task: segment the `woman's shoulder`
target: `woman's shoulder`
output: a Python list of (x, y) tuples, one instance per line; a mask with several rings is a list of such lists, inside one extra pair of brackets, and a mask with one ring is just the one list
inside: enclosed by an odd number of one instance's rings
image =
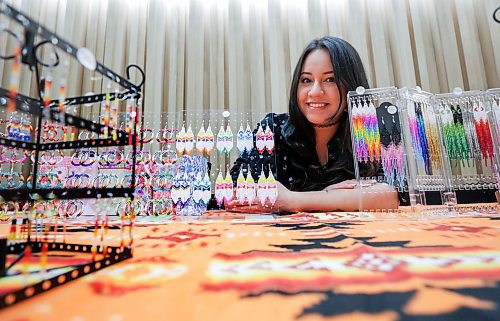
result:
[(262, 121), (264, 123), (280, 125), (284, 125), (289, 118), (289, 114), (287, 113), (275, 113), (271, 112), (266, 115)]

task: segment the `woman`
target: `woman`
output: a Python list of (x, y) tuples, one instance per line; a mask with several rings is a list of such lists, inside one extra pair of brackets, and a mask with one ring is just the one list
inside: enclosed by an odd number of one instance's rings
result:
[[(272, 126), (275, 140), (275, 149), (273, 154), (261, 153), (255, 149), (239, 157), (231, 171), (233, 179), (237, 178), (241, 170), (246, 176), (250, 170), (255, 178), (263, 169), (266, 173), (270, 167), (278, 181), (278, 198), (274, 208), (287, 211), (316, 210), (325, 211), (340, 210), (351, 211), (359, 209), (359, 197), (363, 197), (363, 209), (398, 208), (398, 196), (394, 189), (385, 184), (370, 183), (361, 190), (355, 188), (353, 157), (347, 108), (347, 92), (354, 90), (359, 86), (369, 87), (363, 65), (357, 51), (347, 42), (339, 38), (328, 36), (311, 41), (300, 57), (294, 72), (290, 91), (289, 114), (268, 114), (260, 125), (264, 127)], [(376, 168), (372, 166), (359, 167), (362, 176), (371, 176), (376, 174)]]

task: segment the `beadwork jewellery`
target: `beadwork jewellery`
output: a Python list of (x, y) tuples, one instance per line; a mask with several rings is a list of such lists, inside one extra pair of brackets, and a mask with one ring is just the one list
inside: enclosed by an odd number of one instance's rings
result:
[(256, 187), (257, 198), (262, 206), (265, 206), (266, 202), (269, 202), (273, 206), (277, 199), (277, 184), (273, 174), (269, 167), (268, 176), (265, 175), (264, 168), (263, 164)]
[(80, 200), (70, 200), (68, 201), (61, 201), (58, 206), (57, 209), (57, 214), (60, 218), (65, 219), (74, 219), (80, 216), (83, 212), (84, 205), (82, 201)]
[(256, 141), (255, 146), (259, 153), (262, 155), (266, 148), (266, 140), (265, 133), (263, 129), (263, 124), (262, 126), (259, 122), (258, 127), (256, 134)]
[[(145, 165), (149, 164), (151, 161), (151, 155), (150, 151), (142, 150), (137, 150), (135, 156), (136, 165), (144, 166)], [(133, 151), (131, 151), (126, 155), (125, 159), (125, 163), (129, 166), (133, 165), (132, 164), (133, 155)]]
[(426, 133), (425, 132), (424, 118), (422, 112), (422, 107), (420, 102), (416, 102), (408, 99), (408, 119), (410, 130), (410, 134), (413, 147), (418, 160), (423, 161), (426, 174), (431, 175), (432, 171), (428, 146)]
[(176, 140), (176, 149), (179, 156), (182, 156), (184, 153), (186, 149), (186, 132), (184, 124), (179, 132), (178, 132)]
[(84, 173), (81, 174), (73, 172), (69, 175), (68, 175), (66, 179), (63, 187), (66, 188), (86, 188), (90, 186), (90, 179), (89, 175)]
[[(41, 151), (40, 153), (40, 157), (39, 164), (44, 165), (52, 165), (50, 166), (56, 165), (60, 163), (64, 160), (64, 152), (61, 150), (51, 150), (49, 151)], [(31, 154), (31, 159), (34, 163), (34, 150)]]
[(82, 130), (78, 135), (78, 140), (82, 140), (97, 139), (98, 137), (97, 133), (88, 131), (89, 130)]
[(440, 109), (442, 117), (444, 140), (448, 155), (451, 160), (467, 161), (471, 158), (470, 149), (466, 136), (462, 113), (461, 109), (459, 105), (450, 105), (447, 103), (443, 103)]
[(236, 146), (240, 153), (241, 154), (243, 154), (246, 150), (245, 133), (244, 135), (243, 125), (241, 124), (236, 136)]
[(98, 162), (101, 167), (110, 168), (116, 167), (123, 163), (123, 157), (123, 151), (122, 151), (118, 149), (114, 149), (110, 150), (107, 150), (103, 152), (99, 155), (99, 160)]
[(243, 174), (243, 166), (241, 166), (240, 169), (237, 180), (236, 191), (236, 198), (242, 205), (247, 199), (247, 186), (246, 179)]
[(138, 135), (137, 140), (139, 144), (146, 144), (151, 142), (155, 137), (155, 135), (152, 129), (148, 128), (140, 128), (138, 131)]
[(95, 162), (97, 158), (97, 154), (94, 150), (86, 149), (80, 149), (75, 151), (71, 158), (71, 164), (74, 166), (82, 166), (86, 167), (90, 166), (95, 163)]
[(378, 162), (380, 159), (380, 135), (377, 117), (377, 113), (371, 97), (364, 97), (351, 100), (352, 104), (351, 116), (353, 127), (355, 147), (356, 147), (356, 155), (359, 161), (366, 163), (369, 162)]
[(172, 185), (173, 176), (170, 172), (161, 172), (153, 174), (151, 178), (151, 185), (154, 191), (169, 191)]
[(220, 169), (215, 182), (215, 191), (214, 196), (218, 206), (221, 206), (223, 203), (226, 195), (225, 190), (226, 187), (223, 175), (221, 170)]
[(209, 125), (205, 131), (204, 124), (203, 124), (198, 132), (196, 140), (196, 148), (199, 153), (202, 154), (210, 155), (214, 147), (214, 137), (210, 124)]
[(17, 172), (0, 172), (0, 189), (17, 189), (21, 188), (24, 184), (24, 179), (23, 175)]
[(3, 31), (13, 36), (16, 40), (16, 45), (13, 56), (9, 57), (4, 57), (7, 59), (12, 58), (13, 60), (12, 68), (10, 77), (9, 82), (9, 89), (8, 94), (9, 100), (7, 106), (7, 112), (10, 113), (14, 112), (16, 108), (16, 99), (18, 94), (20, 78), (20, 74), (22, 54), (22, 48), (24, 41), (24, 37), (20, 34), (16, 34), (9, 30), (5, 29)]
[(21, 163), (19, 164), (24, 163), (27, 157), (29, 152), (28, 151), (24, 151), (17, 149), (8, 147), (3, 149), (1, 153), (1, 159), (3, 163), (8, 163), (12, 164)]
[(384, 102), (377, 109), (378, 118), (381, 120), (380, 133), (380, 138), (381, 146), (380, 157), (386, 180), (391, 186), (402, 186), (404, 183), (406, 162), (405, 161), (405, 154), (401, 136), (401, 131), (399, 119), (398, 107), (388, 102)]
[(176, 160), (177, 159), (177, 155), (173, 150), (169, 149), (165, 150), (160, 150), (153, 153), (152, 159), (153, 163), (157, 165), (169, 165), (173, 164)]
[(233, 147), (233, 133), (229, 124), (228, 124), (225, 130), (224, 129), (224, 128), (222, 124), (217, 135), (216, 142), (216, 148), (219, 153), (225, 153), (229, 154), (231, 151)]
[(441, 158), (441, 154), (438, 130), (436, 116), (434, 111), (428, 101), (422, 101), (422, 107), (424, 122), (425, 131), (428, 144), (429, 154), (430, 159), (431, 163), (431, 168), (439, 168), (442, 160)]
[[(61, 176), (56, 173), (52, 172), (45, 172), (43, 173), (39, 173), (37, 177), (37, 180), (36, 184), (38, 188), (43, 188), (47, 189), (56, 188), (62, 188), (64, 187), (64, 183), (62, 179), (61, 180)], [(27, 183), (27, 187), (31, 189), (31, 183)], [(31, 180), (30, 179), (29, 177), (27, 181)]]
[(91, 187), (96, 188), (113, 188), (118, 187), (119, 183), (119, 177), (115, 174), (98, 174), (93, 180), (91, 186)]
[(474, 124), (479, 145), (484, 162), (488, 165), (488, 159), (492, 167), (493, 165), (493, 142), (490, 130), (490, 127), (485, 108), (484, 103), (480, 100), (474, 100), (472, 111), (473, 109)]
[(190, 125), (188, 128), (188, 129), (185, 136), (184, 147), (184, 153), (188, 155), (191, 153), (194, 148), (195, 143), (195, 139), (194, 134)]
[(11, 139), (20, 140), (21, 124), (20, 120), (16, 112), (12, 113), (8, 120), (6, 125), (7, 137)]
[(272, 132), (269, 124), (267, 124), (266, 129), (264, 133), (264, 137), (265, 143), (264, 143), (266, 151), (269, 153), (267, 154), (272, 154), (274, 150), (275, 143), (274, 140), (274, 136), (273, 132)]

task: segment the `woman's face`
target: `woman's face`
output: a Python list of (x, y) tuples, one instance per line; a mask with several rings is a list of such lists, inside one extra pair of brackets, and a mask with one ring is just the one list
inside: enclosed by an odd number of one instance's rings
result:
[(346, 99), (343, 99), (342, 110), (338, 112), (334, 120), (330, 119), (336, 112), (339, 106), (341, 92), (334, 80), (335, 75), (328, 51), (325, 49), (318, 49), (313, 51), (306, 57), (300, 77), (297, 92), (297, 99), (300, 110), (309, 122), (316, 125), (326, 124), (331, 123), (340, 117), (346, 103)]

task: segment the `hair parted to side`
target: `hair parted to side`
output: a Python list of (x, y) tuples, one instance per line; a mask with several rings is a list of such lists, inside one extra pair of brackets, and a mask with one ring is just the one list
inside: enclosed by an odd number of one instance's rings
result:
[[(324, 49), (328, 51), (334, 71), (334, 78), (341, 97), (339, 104), (340, 109), (346, 98), (344, 94), (355, 89), (361, 85), (365, 88), (369, 88), (368, 82), (363, 64), (359, 55), (355, 48), (348, 42), (340, 38), (329, 36), (325, 36), (313, 40), (306, 46), (298, 60), (294, 71), (290, 89), (289, 106), (289, 113), (290, 117), (284, 128), (284, 137), (288, 143), (298, 154), (308, 158), (315, 153), (315, 138), (313, 126), (305, 117), (300, 110), (297, 99), (297, 92), (301, 73), (303, 69), (304, 62), (310, 53), (318, 49)], [(342, 116), (344, 120), (335, 136), (342, 135), (343, 145), (344, 149), (342, 159), (334, 164), (325, 171), (344, 169), (349, 170), (353, 170), (352, 146), (351, 147), (349, 120), (347, 116), (347, 109)], [(309, 186), (304, 186), (311, 183), (303, 182), (304, 189), (314, 189), (314, 183)]]

